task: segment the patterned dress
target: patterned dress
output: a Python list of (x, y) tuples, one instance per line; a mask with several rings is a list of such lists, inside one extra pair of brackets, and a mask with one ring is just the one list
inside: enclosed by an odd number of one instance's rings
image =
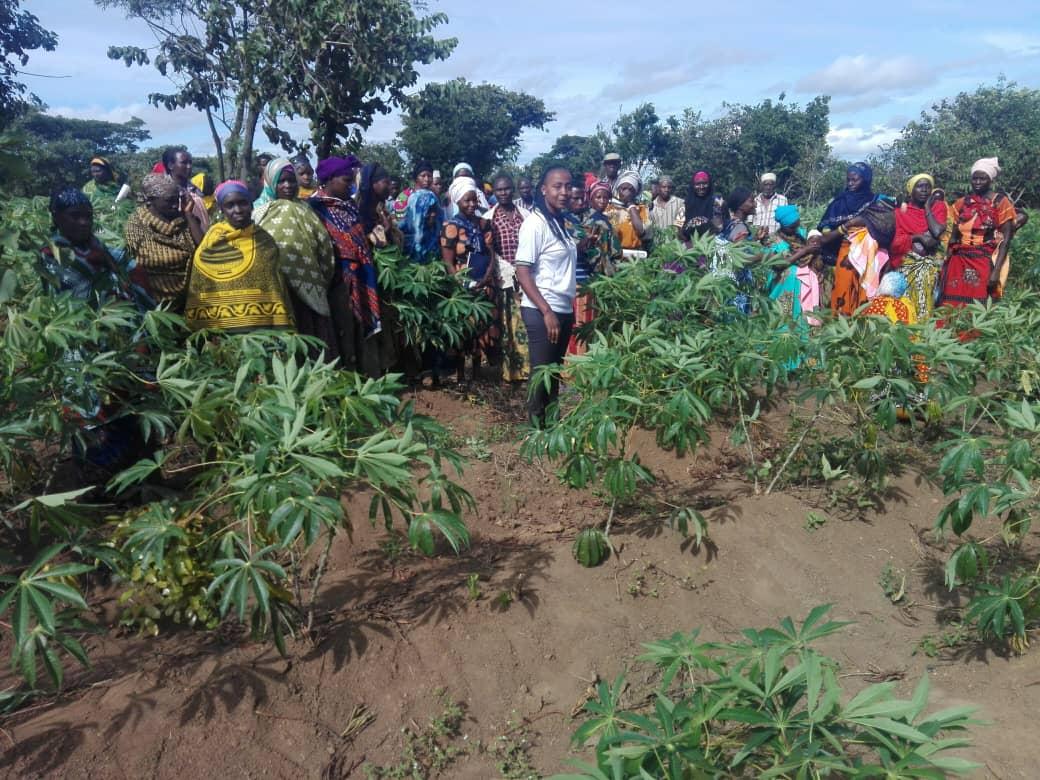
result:
[(1002, 193), (996, 193), (992, 199), (972, 193), (957, 200), (952, 208), (951, 217), (959, 234), (957, 243), (950, 243), (948, 257), (942, 272), (940, 304), (961, 307), (973, 302), (986, 301), (994, 261), (1003, 239), (1001, 227), (1015, 219), (1016, 212), (1009, 198)]
[(509, 210), (496, 206), (490, 213), (490, 219), (485, 219), (483, 225), (491, 231), (491, 245), (498, 261), (499, 287), (498, 305), (500, 312), (502, 339), (502, 377), (505, 382), (517, 382), (526, 380), (529, 375), (530, 358), (527, 342), (527, 332), (520, 315), (519, 299), (520, 295), (515, 276), (515, 257), (519, 239), (519, 231), (527, 212), (519, 207)]
[(188, 272), (196, 247), (186, 220), (183, 216), (167, 221), (156, 216), (145, 206), (135, 210), (127, 221), (125, 231), (125, 243), (127, 252), (147, 274), (150, 288), (157, 301), (169, 303), (175, 311), (183, 311)]
[[(494, 305), (498, 294), (497, 273), (489, 248), (492, 238), (491, 230), (482, 227), (459, 214), (444, 224), (440, 239), (441, 248), (453, 251), (455, 271), (467, 270), (468, 285), (475, 295), (487, 297)], [(501, 356), (501, 333), (499, 311), (495, 305), (489, 323), (462, 347), (463, 353), (483, 354), (488, 361), (495, 361)], [(475, 288), (487, 277), (489, 269), (492, 277), (491, 283), (479, 289)]]

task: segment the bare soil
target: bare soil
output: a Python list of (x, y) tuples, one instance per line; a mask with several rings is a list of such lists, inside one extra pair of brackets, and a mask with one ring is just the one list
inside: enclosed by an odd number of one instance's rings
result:
[[(1037, 778), (1035, 712), (1040, 708), (1040, 651), (1007, 657), (971, 643), (930, 657), (918, 649), (923, 638), (941, 635), (958, 605), (941, 584), (947, 550), (929, 532), (942, 495), (912, 469), (895, 479), (882, 509), (851, 519), (821, 507), (821, 494), (807, 490), (757, 496), (742, 474), (745, 452), (732, 447), (721, 430), (698, 454), (683, 459), (662, 451), (644, 434), (635, 441), (644, 463), (660, 478), (655, 494), (677, 504), (696, 503), (709, 519), (711, 543), (696, 547), (663, 524), (658, 506), (650, 499), (617, 513), (613, 535), (621, 554), (594, 569), (583, 569), (571, 558), (570, 543), (579, 527), (604, 520), (608, 509), (595, 496), (560, 486), (551, 471), (519, 459), (515, 424), (520, 414), (519, 395), (476, 384), (468, 391), (419, 391), (416, 407), (449, 425), (473, 457), (462, 480), (478, 501), (479, 513), (466, 519), (474, 540), (469, 552), (426, 559), (394, 549), (384, 530), (368, 526), (366, 496), (349, 497), (355, 534), (337, 539), (321, 599), (327, 614), (310, 637), (293, 643), (289, 660), (233, 631), (204, 634), (172, 629), (154, 640), (110, 633), (87, 641), (93, 668), (71, 673), (66, 692), (0, 722), (0, 771), (17, 778), (363, 778), (366, 764), (388, 767), (403, 762), (406, 728), (421, 734), (442, 709), (439, 691), (464, 707), (463, 733), (450, 744), (459, 751), (436, 776), (451, 778), (541, 777), (565, 769), (577, 711), (595, 679), (609, 679), (629, 668), (633, 692), (647, 684), (649, 669), (632, 663), (643, 642), (699, 627), (708, 639), (734, 639), (741, 628), (772, 625), (785, 614), (800, 619), (815, 605), (832, 602), (834, 618), (856, 621), (825, 646), (842, 664), (843, 682), (850, 692), (869, 682), (892, 679), (907, 693), (922, 675), (930, 675), (934, 709), (972, 702), (991, 725), (977, 728), (970, 757), (986, 766), (979, 777)], [(887, 564), (907, 589), (902, 605), (893, 605), (878, 583)], [(827, 518), (815, 531), (805, 528), (809, 512)], [(114, 618), (115, 604), (101, 605), (98, 617)], [(362, 710), (374, 718), (366, 725), (350, 724)], [(476, 599), (466, 581), (476, 573)]]

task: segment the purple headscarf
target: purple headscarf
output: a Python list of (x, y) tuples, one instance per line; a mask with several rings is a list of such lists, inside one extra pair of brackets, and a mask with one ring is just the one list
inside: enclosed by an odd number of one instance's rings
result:
[(349, 155), (346, 157), (331, 157), (319, 162), (315, 172), (319, 181), (323, 184), (335, 177), (345, 175), (349, 176), (355, 170), (360, 166), (360, 161), (355, 155)]
[(247, 199), (251, 199), (249, 188), (245, 183), (239, 180), (227, 180), (220, 184), (214, 191), (214, 196), (218, 204), (222, 205), (225, 199), (231, 194), (236, 193), (244, 195)]

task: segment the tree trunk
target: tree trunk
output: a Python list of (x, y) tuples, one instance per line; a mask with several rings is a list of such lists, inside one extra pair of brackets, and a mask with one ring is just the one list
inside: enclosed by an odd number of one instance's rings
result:
[(335, 123), (330, 120), (324, 122), (324, 126), (321, 130), (320, 141), (316, 150), (317, 159), (321, 160), (330, 156), (334, 144), (336, 140)]
[(219, 181), (224, 181), (226, 177), (226, 171), (223, 147), (220, 136), (216, 128), (212, 114), (211, 108), (207, 107), (205, 112), (211, 133), (215, 148), (218, 162), (218, 169)]
[(242, 152), (238, 167), (238, 178), (244, 181), (248, 180), (253, 160), (253, 142), (256, 129), (260, 116), (260, 110), (254, 98), (248, 104), (246, 108), (242, 139)]

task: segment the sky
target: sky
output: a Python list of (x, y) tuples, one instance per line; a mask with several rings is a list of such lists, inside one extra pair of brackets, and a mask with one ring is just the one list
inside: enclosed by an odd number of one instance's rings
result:
[[(594, 3), (524, 0), (514, 3), (476, 3), (464, 0), (426, 0), (428, 12), (444, 12), (450, 20), (436, 30), (438, 37), (458, 37), (459, 44), (449, 59), (421, 67), (417, 91), (424, 83), (464, 77), (475, 83), (489, 82), (538, 96), (557, 117), (545, 130), (525, 130), (519, 161), (523, 163), (549, 148), (562, 133), (588, 135), (644, 102), (652, 102), (662, 118), (692, 107), (707, 118), (721, 114), (725, 103), (755, 103), (784, 94), (788, 101), (803, 104), (820, 93), (831, 96), (831, 130), (827, 140), (839, 157), (861, 158), (896, 138), (901, 127), (937, 101), (997, 80), (1002, 75), (1022, 86), (1040, 88), (1040, 19), (1035, 0), (1004, 0), (991, 15), (984, 4), (945, 0), (877, 0), (868, 4), (838, 4), (791, 0), (783, 5), (754, 1), (741, 6), (697, 1), (673, 5), (603, 0)], [(148, 105), (149, 92), (171, 91), (171, 83), (151, 66), (128, 68), (105, 57), (109, 44), (155, 45), (147, 27), (86, 0), (26, 0), (22, 6), (60, 37), (56, 52), (34, 52), (25, 70), (38, 75), (22, 77), (55, 115), (121, 121), (137, 116), (145, 121), (155, 145), (184, 144), (198, 154), (214, 153), (204, 116), (192, 110), (169, 111)], [(397, 112), (377, 119), (366, 135), (367, 141), (391, 141), (400, 126)], [(305, 123), (289, 128), (302, 140), (308, 135)]]

